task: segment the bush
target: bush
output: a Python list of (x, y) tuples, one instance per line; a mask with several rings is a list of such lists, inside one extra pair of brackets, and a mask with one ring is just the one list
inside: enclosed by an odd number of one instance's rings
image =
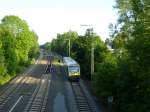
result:
[(92, 83), (94, 88), (95, 94), (99, 97), (103, 97), (107, 98), (109, 96), (115, 96), (116, 94), (116, 83), (119, 77), (118, 72), (118, 67), (117, 60), (113, 55), (109, 53), (108, 55), (107, 53), (103, 62), (98, 64), (97, 66), (99, 66), (98, 72), (96, 73), (95, 74), (93, 78), (93, 82)]
[(8, 75), (2, 76), (0, 76), (0, 85), (2, 85), (9, 81), (11, 78), (11, 76), (7, 74)]

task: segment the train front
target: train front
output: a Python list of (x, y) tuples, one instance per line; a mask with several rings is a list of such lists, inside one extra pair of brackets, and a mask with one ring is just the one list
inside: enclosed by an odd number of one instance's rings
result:
[(73, 80), (77, 80), (78, 81), (80, 77), (80, 66), (78, 65), (74, 66), (70, 66), (68, 67), (69, 75), (68, 74), (69, 78), (69, 79)]

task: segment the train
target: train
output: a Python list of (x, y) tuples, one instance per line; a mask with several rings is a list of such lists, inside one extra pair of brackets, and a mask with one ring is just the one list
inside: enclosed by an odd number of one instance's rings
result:
[(70, 57), (63, 57), (64, 69), (64, 71), (66, 75), (70, 81), (74, 80), (75, 81), (79, 81), (80, 77), (80, 66), (75, 60)]

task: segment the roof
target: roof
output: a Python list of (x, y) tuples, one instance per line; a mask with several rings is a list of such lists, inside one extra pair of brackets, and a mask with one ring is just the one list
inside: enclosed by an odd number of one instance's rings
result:
[(75, 60), (70, 57), (64, 57), (63, 59), (65, 64), (69, 66), (71, 65), (75, 66), (74, 65), (80, 66), (79, 65)]

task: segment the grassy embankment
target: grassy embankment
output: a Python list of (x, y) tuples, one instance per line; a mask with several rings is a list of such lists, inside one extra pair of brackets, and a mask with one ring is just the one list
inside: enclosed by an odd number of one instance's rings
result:
[[(18, 67), (17, 72), (14, 74), (7, 74), (3, 76), (0, 75), (0, 86), (2, 86), (7, 83), (12, 79), (18, 75), (16, 74), (20, 74), (27, 70), (31, 65), (35, 64), (36, 60), (33, 58), (27, 65)], [(39, 53), (37, 57), (36, 55), (36, 59), (39, 57)]]

